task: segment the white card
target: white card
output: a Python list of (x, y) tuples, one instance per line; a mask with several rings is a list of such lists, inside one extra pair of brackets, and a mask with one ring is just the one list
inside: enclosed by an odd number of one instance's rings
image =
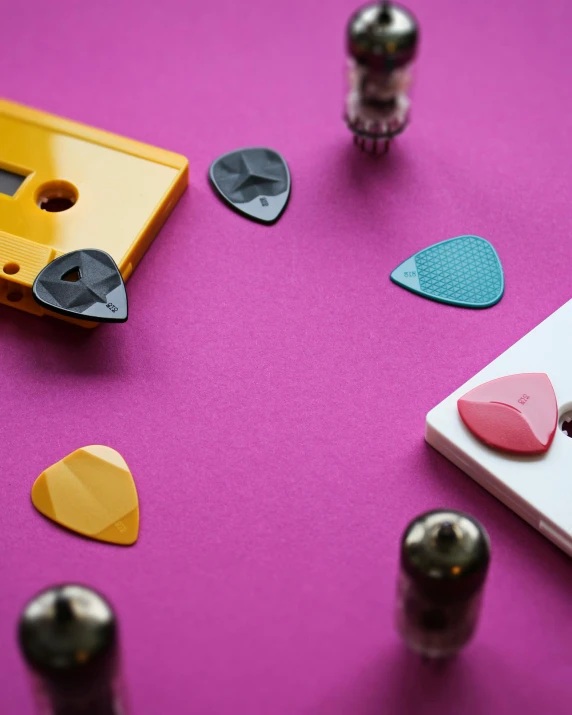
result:
[[(571, 300), (428, 413), (426, 420), (426, 441), (572, 557), (572, 440), (562, 428), (562, 423), (572, 418), (572, 302)], [(460, 418), (456, 401), (470, 390), (493, 379), (520, 373), (546, 373), (553, 385), (558, 405), (559, 417), (557, 429), (552, 444), (546, 453), (538, 456), (520, 456), (506, 453), (489, 448), (469, 431)]]

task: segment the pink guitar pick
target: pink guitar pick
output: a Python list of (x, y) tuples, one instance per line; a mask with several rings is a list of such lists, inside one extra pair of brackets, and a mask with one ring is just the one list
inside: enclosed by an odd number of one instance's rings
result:
[(486, 383), (472, 390), (458, 400), (458, 410), (463, 421), (469, 430), (479, 439), (491, 447), (515, 454), (540, 454), (546, 452), (551, 444), (556, 430), (558, 418), (558, 409), (553, 386), (548, 376), (543, 373), (528, 373), (506, 376)]

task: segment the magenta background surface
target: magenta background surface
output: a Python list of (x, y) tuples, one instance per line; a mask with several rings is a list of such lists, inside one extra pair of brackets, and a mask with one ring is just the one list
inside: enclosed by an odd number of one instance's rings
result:
[[(424, 443), (424, 417), (428, 410), (572, 296), (571, 266), (572, 6), (567, 2), (411, 0), (423, 28), (412, 124), (383, 162), (356, 153), (342, 121), (344, 24), (355, 4), (347, 0), (176, 2), (6, 2), (0, 28), (1, 96), (184, 154), (190, 159), (191, 186), (129, 283), (130, 322), (86, 332), (0, 307), (0, 504), (0, 712), (32, 715), (31, 691), (13, 637), (21, 605), (37, 590), (59, 580), (79, 580), (103, 590), (115, 604), (121, 620), (126, 679), (135, 715), (254, 715), (565, 714), (572, 709), (572, 564), (563, 554)], [(408, 520), (422, 510), (442, 506), (466, 509), (484, 522), (492, 538), (494, 557), (479, 636), (455, 663), (435, 671), (405, 652), (392, 625), (399, 535)], [(28, 498), (32, 482), (44, 468), (80, 446), (94, 443), (110, 445), (123, 453), (137, 481), (142, 513), (140, 540), (129, 550), (82, 540), (50, 524), (35, 512)], [(481, 234), (495, 245), (506, 269), (506, 297), (492, 310), (473, 312), (425, 301), (389, 283), (389, 273), (402, 259), (436, 241), (465, 233)], [(206, 171), (217, 155), (247, 145), (269, 145), (284, 154), (292, 170), (293, 192), (288, 210), (273, 228), (254, 224), (229, 211), (210, 190)]]

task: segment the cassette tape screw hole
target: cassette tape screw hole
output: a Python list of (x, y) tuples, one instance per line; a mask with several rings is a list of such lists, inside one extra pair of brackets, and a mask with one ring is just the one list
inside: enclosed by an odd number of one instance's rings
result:
[(47, 212), (53, 213), (66, 211), (73, 207), (78, 199), (78, 193), (76, 188), (71, 183), (63, 181), (50, 182), (41, 186), (37, 194), (37, 204), (39, 208)]
[(3, 267), (3, 272), (8, 275), (14, 275), (19, 272), (20, 268), (20, 267), (17, 263), (11, 262), (6, 264)]
[(21, 291), (15, 290), (7, 294), (7, 301), (15, 303), (21, 301), (23, 297), (23, 293)]

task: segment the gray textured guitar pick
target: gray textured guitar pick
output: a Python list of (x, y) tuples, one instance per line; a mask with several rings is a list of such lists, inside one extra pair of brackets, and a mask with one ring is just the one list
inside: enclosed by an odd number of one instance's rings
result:
[(210, 168), (210, 178), (214, 187), (219, 193), (233, 208), (251, 218), (264, 223), (271, 223), (277, 220), (285, 208), (289, 198), (291, 183), (290, 173), (283, 157), (275, 151), (267, 148), (247, 148), (228, 153), (215, 160)]
[(39, 273), (33, 285), (33, 295), (36, 301), (45, 308), (70, 317), (98, 322), (125, 322), (128, 316), (127, 295), (121, 274), (113, 259), (105, 252), (95, 249), (88, 249), (71, 252), (54, 260)]

